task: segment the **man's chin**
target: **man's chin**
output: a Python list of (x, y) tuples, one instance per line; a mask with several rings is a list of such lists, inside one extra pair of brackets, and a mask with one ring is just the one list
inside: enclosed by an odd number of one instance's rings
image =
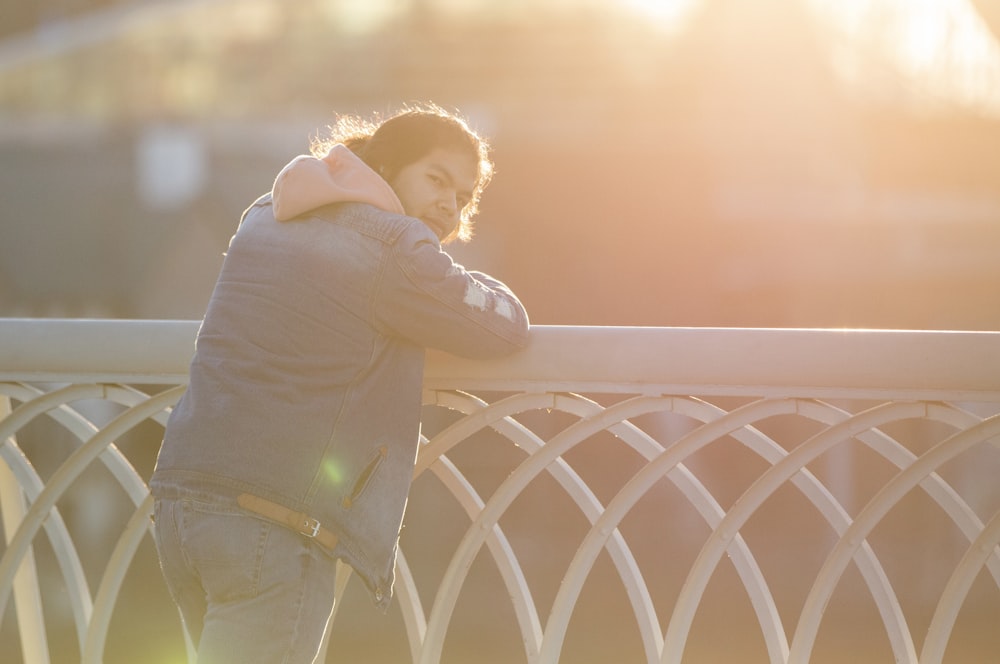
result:
[(420, 219), (442, 242), (452, 234), (450, 231), (446, 232), (445, 226), (432, 220)]

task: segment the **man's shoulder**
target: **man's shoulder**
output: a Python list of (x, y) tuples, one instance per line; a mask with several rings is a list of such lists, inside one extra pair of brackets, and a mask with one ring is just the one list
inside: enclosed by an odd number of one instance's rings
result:
[(415, 238), (425, 235), (434, 236), (427, 226), (415, 218), (384, 210), (370, 204), (353, 202), (328, 205), (316, 211), (316, 216), (326, 221), (348, 227), (364, 235), (371, 237), (387, 244), (395, 244), (404, 238)]

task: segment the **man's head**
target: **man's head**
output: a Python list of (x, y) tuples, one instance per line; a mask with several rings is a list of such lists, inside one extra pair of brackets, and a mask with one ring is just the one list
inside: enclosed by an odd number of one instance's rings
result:
[[(313, 153), (322, 157), (334, 143), (343, 143), (389, 183), (400, 197), (408, 214), (421, 218), (429, 201), (410, 202), (410, 208), (418, 204), (424, 206), (408, 210), (406, 197), (416, 195), (413, 186), (420, 184), (414, 178), (413, 166), (419, 164), (429, 168), (434, 165), (425, 162), (434, 154), (437, 170), (446, 169), (445, 180), (453, 179), (453, 204), (458, 203), (455, 228), (441, 239), (471, 239), (472, 220), (478, 209), (478, 202), (493, 173), (488, 143), (471, 129), (465, 120), (434, 105), (408, 107), (381, 122), (366, 121), (353, 116), (339, 117), (328, 140), (314, 142)], [(433, 174), (425, 168), (423, 172), (426, 177), (433, 178)], [(442, 166), (442, 160), (447, 161), (449, 166)], [(425, 199), (428, 192), (420, 195)]]

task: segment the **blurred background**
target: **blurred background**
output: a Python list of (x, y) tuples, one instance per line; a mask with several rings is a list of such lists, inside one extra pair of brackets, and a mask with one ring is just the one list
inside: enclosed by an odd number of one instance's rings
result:
[(1000, 329), (1000, 5), (990, 0), (321, 0), (172, 0), (44, 0), (27, 3), (4, 0), (0, 40), (0, 316), (170, 318), (201, 318), (227, 243), (243, 210), (337, 113), (392, 112), (408, 101), (428, 100), (464, 113), (493, 142), (498, 174), (483, 200), (476, 241), (452, 249), (458, 261), (501, 277), (523, 298), (536, 324)]
[[(875, 328), (1000, 330), (1000, 3), (989, 0), (163, 0), (0, 0), (0, 317), (201, 318), (239, 215), (338, 113), (390, 113), (409, 101), (432, 101), (465, 114), (493, 143), (497, 174), (483, 201), (474, 242), (451, 248), (458, 261), (504, 279), (523, 299), (535, 324)], [(182, 662), (179, 624), (159, 579), (154, 551), (146, 541), (126, 584), (106, 662)], [(129, 515), (97, 469), (61, 507), (75, 529), (92, 584), (110, 555), (111, 537)], [(375, 617), (359, 584), (352, 584), (330, 659), (352, 662), (352, 642), (371, 661), (397, 661), (407, 645)], [(405, 533), (466, 526), (431, 486), (416, 486)], [(43, 477), (49, 477), (75, 441), (40, 424), (17, 440)], [(162, 430), (152, 424), (116, 443), (145, 478), (149, 476)], [(917, 580), (940, 568), (916, 525), (929, 523), (924, 506), (902, 528), (916, 539), (904, 552)], [(509, 474), (507, 448), (487, 441), (467, 455), (493, 483)], [(739, 452), (725, 449), (707, 462), (726, 491), (741, 487)], [(614, 643), (584, 640), (574, 661), (628, 661)], [(543, 486), (530, 511), (542, 514), (543, 532), (570, 527), (562, 516), (546, 517), (556, 491)], [(443, 565), (436, 538), (405, 540), (414, 561)], [(854, 640), (879, 619), (848, 604), (843, 621)], [(620, 596), (598, 597), (593, 625), (628, 612)], [(477, 635), (498, 617), (473, 604), (459, 613)], [(557, 582), (561, 573), (550, 549), (535, 552), (542, 578)], [(515, 638), (469, 646), (506, 662)], [(774, 518), (811, 538), (817, 519), (811, 511), (800, 519)], [(602, 472), (631, 462), (611, 447), (611, 458), (583, 463)], [(55, 661), (75, 661), (73, 638), (54, 644)], [(0, 629), (0, 652), (16, 652), (10, 618)], [(642, 529), (664, 512), (665, 499), (634, 518)], [(52, 552), (39, 546), (40, 567), (51, 566)], [(703, 641), (713, 647), (732, 638), (709, 633)], [(579, 532), (560, 539), (572, 553)], [(851, 492), (867, 482), (851, 475)], [(671, 546), (701, 546), (683, 537)], [(996, 624), (995, 607), (981, 617)], [(719, 606), (736, 606), (723, 592)]]

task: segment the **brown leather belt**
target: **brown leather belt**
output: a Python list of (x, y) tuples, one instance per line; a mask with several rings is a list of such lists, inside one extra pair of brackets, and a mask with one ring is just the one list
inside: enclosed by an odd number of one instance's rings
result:
[(318, 520), (304, 513), (294, 511), (284, 506), (248, 493), (243, 493), (236, 498), (239, 506), (250, 511), (287, 526), (297, 532), (315, 540), (331, 551), (336, 547), (339, 538), (335, 533), (322, 526)]

